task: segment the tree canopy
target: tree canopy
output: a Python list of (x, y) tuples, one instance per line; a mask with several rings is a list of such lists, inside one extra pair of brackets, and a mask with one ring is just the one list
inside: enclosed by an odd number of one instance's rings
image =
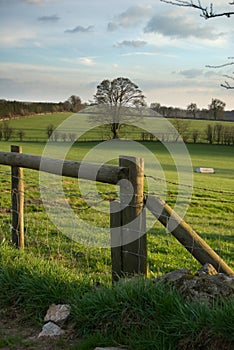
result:
[(117, 107), (119, 106), (134, 107), (145, 106), (144, 96), (141, 91), (137, 85), (127, 78), (120, 77), (111, 81), (107, 80), (103, 80), (97, 87), (97, 91), (94, 97), (96, 104), (106, 104)]
[(207, 107), (209, 107), (209, 111), (213, 114), (214, 119), (217, 120), (219, 118), (223, 119), (224, 109), (226, 104), (220, 100), (218, 99), (212, 99), (212, 101), (210, 105)]
[(109, 121), (109, 124), (111, 128), (111, 132), (113, 133), (113, 138), (119, 138), (119, 130), (122, 124), (124, 124), (123, 117), (124, 112), (127, 107), (137, 108), (141, 107), (146, 106), (145, 97), (142, 92), (137, 85), (127, 78), (120, 77), (111, 81), (107, 79), (103, 80), (97, 87), (97, 91), (94, 97), (95, 103), (99, 105), (106, 106), (107, 108), (106, 110), (108, 114), (104, 113), (103, 117), (106, 119), (105, 122)]

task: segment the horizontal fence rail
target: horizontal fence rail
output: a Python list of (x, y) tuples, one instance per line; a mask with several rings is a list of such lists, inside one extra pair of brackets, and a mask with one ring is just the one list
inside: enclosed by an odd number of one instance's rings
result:
[[(119, 185), (119, 201), (110, 201), (110, 235), (112, 246), (111, 250), (112, 264), (112, 277), (113, 281), (117, 281), (121, 276), (128, 276), (139, 274), (147, 275), (147, 245), (146, 218), (145, 209), (148, 209), (189, 252), (192, 256), (202, 264), (211, 263), (217, 270), (233, 277), (234, 272), (188, 224), (167, 204), (160, 199), (154, 196), (144, 196), (144, 181), (147, 177), (144, 173), (144, 160), (141, 158), (122, 156), (119, 157), (119, 166), (115, 166), (66, 160), (31, 155), (29, 154), (22, 154), (22, 148), (18, 146), (11, 146), (12, 152), (0, 152), (0, 164), (8, 166), (11, 166), (12, 186), (11, 190), (12, 196), (12, 242), (16, 247), (24, 249), (24, 192), (23, 173), (21, 168), (26, 168), (45, 172), (61, 176), (91, 180), (109, 184)], [(125, 179), (129, 181), (119, 181)]]
[(92, 180), (104, 183), (112, 184), (116, 185), (122, 179), (128, 179), (128, 169), (124, 167), (81, 162), (66, 160), (57, 159), (46, 157), (36, 156), (28, 154), (23, 154), (15, 152), (0, 152), (0, 164), (5, 165), (16, 167), (26, 168), (45, 172), (61, 176), (65, 176), (75, 178), (79, 177), (83, 179)]

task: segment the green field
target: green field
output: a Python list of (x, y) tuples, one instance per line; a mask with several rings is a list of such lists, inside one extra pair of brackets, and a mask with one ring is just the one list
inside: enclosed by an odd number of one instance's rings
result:
[[(222, 338), (228, 339), (233, 325), (231, 318), (234, 303), (230, 303), (229, 313), (223, 305), (214, 310), (207, 307), (187, 304), (182, 306), (180, 299), (171, 292), (159, 288), (156, 293), (152, 286), (148, 291), (144, 284), (135, 282), (128, 288), (125, 284), (115, 287), (112, 294), (111, 289), (104, 289), (111, 285), (111, 260), (109, 247), (98, 246), (102, 227), (109, 229), (109, 201), (118, 196), (118, 190), (116, 186), (93, 183), (63, 177), (62, 186), (66, 199), (75, 214), (84, 221), (95, 226), (93, 231), (77, 229), (79, 238), (74, 240), (60, 232), (57, 226), (52, 223), (46, 212), (41, 199), (39, 184), (39, 172), (24, 168), (25, 196), (25, 252), (21, 253), (11, 247), (11, 188), (10, 167), (0, 165), (0, 193), (0, 282), (2, 287), (0, 295), (0, 305), (7, 307), (11, 306), (24, 310), (26, 319), (42, 318), (48, 306), (52, 303), (70, 302), (74, 307), (72, 317), (81, 329), (77, 331), (80, 337), (94, 335), (94, 340), (88, 345), (76, 349), (92, 349), (96, 346), (113, 345), (113, 341), (124, 342), (134, 349), (177, 349), (175, 344), (181, 339), (176, 327), (180, 327), (181, 337), (199, 338), (207, 324)], [(66, 154), (66, 159), (105, 162), (117, 164), (119, 154), (134, 155), (145, 158), (145, 174), (150, 176), (146, 181), (146, 190), (164, 198), (173, 208), (178, 200), (179, 208), (188, 205), (185, 219), (200, 236), (234, 269), (233, 255), (234, 251), (234, 219), (234, 159), (233, 146), (198, 144), (188, 144), (187, 148), (192, 164), (193, 183), (182, 183), (179, 199), (177, 197), (179, 189), (177, 184), (179, 180), (174, 159), (169, 153), (166, 146), (158, 142), (142, 142), (140, 151), (129, 144), (119, 141), (115, 153), (107, 144), (106, 148), (97, 142), (76, 142)], [(191, 256), (161, 224), (156, 222), (147, 232), (149, 277), (155, 277), (172, 270), (187, 267), (194, 273), (201, 265)], [(27, 118), (13, 121), (14, 127), (32, 130), (34, 125), (37, 129), (34, 134), (35, 140), (31, 143), (26, 138), (22, 143), (17, 140), (0, 143), (0, 151), (9, 151), (12, 143), (21, 145), (25, 154), (42, 155), (46, 142), (35, 142), (46, 137), (46, 125), (52, 123), (57, 126), (66, 115)], [(164, 326), (153, 324), (149, 327), (158, 327), (158, 332), (154, 337), (152, 329), (145, 329), (140, 320), (139, 335), (135, 329), (138, 323), (131, 324), (131, 315), (137, 312), (142, 316), (145, 324), (152, 318), (152, 307), (156, 307)], [(54, 176), (43, 182), (42, 189), (49, 189), (57, 195), (59, 204), (61, 194)], [(65, 142), (51, 142), (51, 156), (61, 156), (69, 144)], [(198, 167), (214, 167), (215, 174), (200, 174), (193, 171)], [(113, 318), (113, 329), (101, 320), (105, 318)], [(83, 237), (90, 238), (90, 244), (97, 239), (95, 235), (99, 235), (95, 245), (82, 243)], [(94, 294), (94, 287), (98, 284), (104, 287), (98, 294)], [(222, 318), (225, 322), (224, 330), (217, 330)], [(114, 338), (109, 339), (104, 327), (109, 329)], [(152, 165), (151, 154), (158, 161), (157, 166)], [(125, 326), (129, 326), (129, 337), (124, 330)], [(138, 307), (140, 297), (146, 301)], [(123, 329), (114, 322), (123, 322)], [(153, 218), (149, 215), (147, 219), (150, 224)], [(123, 314), (119, 309), (120, 305), (124, 308)], [(192, 188), (192, 198), (188, 193)], [(82, 191), (88, 191), (85, 197)], [(163, 321), (167, 313), (169, 318)], [(95, 332), (98, 325), (98, 336)], [(98, 313), (97, 308), (104, 312)], [(99, 340), (99, 333), (103, 334)]]
[[(190, 225), (233, 267), (234, 263), (232, 258), (233, 246), (232, 234), (234, 230), (234, 223), (232, 219), (234, 208), (234, 177), (233, 146), (201, 144), (187, 144), (188, 153), (191, 159), (193, 176), (193, 183), (182, 182), (182, 189), (178, 196), (178, 176), (175, 161), (169, 153), (166, 146), (154, 141), (141, 142), (142, 149), (136, 151), (134, 145), (119, 142), (117, 149), (102, 146), (97, 142), (75, 142), (71, 148), (67, 142), (53, 142), (49, 144), (49, 156), (61, 158), (64, 151), (66, 159), (89, 161), (93, 162), (117, 164), (119, 154), (140, 156), (145, 158), (145, 174), (155, 178), (147, 178), (150, 194), (153, 193), (165, 199), (170, 205), (174, 206), (176, 202), (180, 201), (182, 206), (187, 204), (188, 208), (185, 218)], [(148, 237), (149, 243), (149, 264), (152, 274), (162, 273), (185, 265), (194, 269), (198, 266), (186, 251), (166, 231), (160, 224), (156, 223), (149, 231)], [(98, 196), (94, 185), (90, 182), (86, 185), (90, 188), (91, 196), (98, 197), (92, 200), (100, 205), (100, 210), (93, 208), (89, 210), (80, 211), (88, 205), (83, 199), (79, 198), (80, 190), (75, 180), (65, 179), (64, 186), (67, 196), (72, 196), (68, 200), (74, 211), (78, 210), (81, 217), (88, 221), (95, 222), (104, 227), (109, 227), (108, 200), (99, 204), (98, 200), (113, 197), (112, 192), (117, 192), (117, 187), (102, 184), (98, 184)], [(30, 251), (30, 240), (35, 238), (33, 225), (37, 227), (37, 240), (42, 241), (46, 231), (46, 238), (49, 243), (50, 230), (57, 233), (62, 241), (62, 236), (50, 222), (44, 212), (43, 205), (37, 206), (40, 201), (40, 195), (38, 185), (38, 172), (25, 169), (26, 197), (31, 197), (26, 203), (26, 208), (29, 221), (35, 223), (27, 227), (26, 242)], [(25, 141), (13, 141), (23, 147), (23, 152), (35, 155), (41, 155), (45, 148), (45, 142), (35, 142), (41, 139), (46, 139), (46, 127), (50, 124), (57, 126), (69, 116), (65, 113), (36, 116), (21, 119), (17, 119), (10, 122), (13, 128), (25, 130)], [(3, 192), (1, 203), (4, 212), (4, 205), (10, 206), (10, 199), (6, 185), (9, 186), (10, 177), (4, 172), (7, 167), (1, 167), (3, 171), (1, 185)], [(211, 167), (215, 168), (215, 174), (198, 174), (193, 171), (198, 167)], [(201, 129), (211, 121), (190, 120), (191, 128)], [(14, 142), (10, 140), (6, 142), (0, 142), (0, 150), (5, 151), (10, 151), (10, 145)], [(94, 138), (99, 135), (99, 130), (95, 129), (91, 131)], [(175, 259), (175, 254), (170, 252), (178, 251), (179, 259)], [(193, 185), (192, 197), (188, 198), (190, 189)], [(34, 140), (30, 142), (26, 139), (29, 134)], [(1, 234), (7, 236), (4, 225)], [(37, 224), (38, 219), (40, 223), (40, 231)], [(155, 160), (158, 165), (151, 165)], [(153, 219), (149, 215), (149, 222)], [(162, 178), (162, 182), (156, 178)], [(5, 221), (5, 215), (1, 215)], [(155, 157), (152, 161), (151, 156)]]
[[(207, 166), (215, 168), (215, 174), (202, 174), (194, 173), (194, 180), (191, 200), (187, 198), (190, 187), (184, 186), (184, 190), (180, 196), (179, 200), (189, 204), (185, 219), (230, 265), (234, 268), (233, 254), (234, 244), (233, 234), (234, 226), (233, 214), (234, 210), (234, 172), (233, 151), (232, 147), (213, 145), (188, 145), (188, 149), (194, 169), (200, 166)], [(40, 253), (45, 240), (49, 250), (53, 251), (53, 243), (54, 238), (62, 249), (64, 238), (67, 246), (75, 247), (75, 243), (66, 239), (49, 221), (40, 202), (40, 195), (38, 185), (38, 172), (24, 169), (27, 222), (26, 227), (26, 242), (29, 252), (35, 244)], [(148, 232), (149, 267), (152, 274), (162, 273), (181, 267), (190, 267), (194, 270), (198, 265), (187, 251), (157, 222), (154, 227)], [(71, 206), (83, 219), (98, 226), (109, 227), (109, 204), (108, 199), (113, 197), (113, 191), (117, 193), (117, 188), (111, 185), (99, 184), (97, 193), (94, 184), (89, 181), (84, 186), (88, 186), (89, 196), (94, 208), (81, 211), (88, 206), (85, 200), (80, 197), (80, 190), (75, 180), (65, 178), (63, 186)], [(150, 192), (163, 197), (173, 207), (177, 198), (178, 185), (171, 183), (178, 181), (174, 163), (164, 146), (159, 143), (147, 142), (143, 146), (155, 154), (163, 170), (158, 173), (148, 164), (146, 155), (145, 174), (152, 176), (159, 177), (163, 174), (166, 180), (163, 186), (155, 180), (149, 179), (150, 187)], [(90, 149), (97, 147), (98, 143), (86, 142), (74, 144), (67, 157), (68, 159), (81, 160)], [(10, 208), (10, 198), (9, 194), (10, 182), (10, 176), (4, 172), (9, 168), (1, 166), (2, 176), (1, 187), (2, 191), (1, 206)], [(41, 154), (45, 145), (41, 143), (28, 143), (23, 144), (23, 152), (37, 155)], [(97, 155), (94, 150), (93, 160), (97, 162), (109, 157), (108, 150), (99, 150)], [(9, 150), (10, 143), (1, 143), (0, 148), (5, 151)], [(119, 154), (133, 155), (130, 150), (123, 150), (120, 146)], [(5, 232), (5, 226), (1, 225), (1, 234), (9, 238), (9, 233)], [(9, 215), (2, 214), (2, 221), (9, 220)], [(109, 269), (109, 260), (107, 260), (104, 275)], [(65, 259), (73, 258), (71, 251)], [(109, 254), (107, 249), (105, 259), (109, 259)], [(117, 159), (113, 159), (111, 163), (116, 164)], [(98, 273), (103, 274), (102, 267)], [(37, 221), (41, 222), (38, 228)], [(39, 242), (43, 242), (41, 248)], [(99, 203), (103, 198), (104, 202)], [(162, 191), (161, 187), (165, 187)], [(149, 217), (149, 221), (153, 218)]]
[[(20, 141), (20, 132), (23, 131), (23, 135), (21, 140), (29, 142), (44, 142), (48, 139), (47, 132), (47, 128), (50, 124), (55, 129), (72, 114), (68, 113), (55, 113), (53, 114), (48, 114), (21, 118), (9, 121), (9, 126), (13, 128), (13, 133), (10, 139), (13, 141)], [(187, 142), (192, 143), (194, 142), (193, 137), (193, 132), (197, 131), (198, 134), (196, 143), (208, 143), (206, 133), (207, 125), (210, 124), (213, 128), (217, 125), (222, 125), (223, 128), (233, 129), (234, 122), (226, 122), (210, 120), (199, 120), (168, 118), (167, 120), (177, 128), (181, 128), (181, 123), (187, 125), (187, 129), (185, 132)], [(111, 139), (111, 134), (109, 128), (100, 127), (92, 131), (92, 122), (90, 122), (90, 131), (84, 134), (81, 138), (82, 141), (102, 140)], [(120, 137), (130, 139), (143, 140), (142, 132), (145, 130), (140, 130), (130, 126), (125, 126), (123, 125), (120, 130)], [(73, 129), (65, 129), (58, 132), (58, 142), (64, 142), (63, 138), (65, 134), (66, 141), (70, 140), (68, 135), (73, 133)], [(78, 113), (76, 117), (82, 119), (83, 115)], [(4, 122), (0, 121), (0, 127)], [(150, 140), (149, 136), (145, 139)], [(144, 122), (141, 126), (144, 127)]]

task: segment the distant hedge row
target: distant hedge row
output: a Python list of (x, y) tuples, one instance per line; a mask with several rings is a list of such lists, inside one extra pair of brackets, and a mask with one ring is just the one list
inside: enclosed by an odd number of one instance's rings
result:
[(15, 117), (26, 116), (36, 114), (40, 114), (60, 112), (77, 112), (84, 108), (85, 108), (86, 104), (81, 102), (81, 99), (77, 96), (72, 95), (69, 99), (64, 102), (55, 103), (51, 102), (29, 102), (13, 101), (3, 100), (5, 99), (0, 100), (0, 119), (14, 119)]

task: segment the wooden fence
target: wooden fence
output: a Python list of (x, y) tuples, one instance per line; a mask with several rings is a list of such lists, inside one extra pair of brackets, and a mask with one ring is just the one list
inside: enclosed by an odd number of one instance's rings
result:
[[(73, 178), (81, 178), (105, 183), (118, 185), (120, 193), (120, 201), (110, 201), (110, 226), (112, 269), (112, 277), (113, 281), (117, 281), (120, 277), (139, 274), (147, 275), (147, 251), (146, 218), (145, 212), (147, 208), (201, 264), (209, 263), (213, 265), (217, 271), (222, 272), (228, 275), (234, 275), (234, 271), (219, 257), (197, 233), (164, 202), (154, 196), (144, 196), (144, 160), (140, 158), (121, 156), (119, 158), (119, 166), (102, 165), (35, 156), (27, 154), (22, 154), (22, 149), (18, 146), (11, 146), (11, 152), (0, 152), (0, 164), (10, 166), (12, 170), (12, 242), (17, 248), (24, 249), (24, 195), (23, 172), (22, 168), (27, 168)], [(78, 172), (81, 167), (83, 172)]]

